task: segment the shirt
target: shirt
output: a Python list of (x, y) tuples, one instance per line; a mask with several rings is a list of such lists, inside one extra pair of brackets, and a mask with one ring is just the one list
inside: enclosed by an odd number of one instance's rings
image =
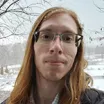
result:
[(55, 98), (52, 103), (53, 104), (58, 104), (59, 100), (59, 95), (58, 93), (55, 97)]

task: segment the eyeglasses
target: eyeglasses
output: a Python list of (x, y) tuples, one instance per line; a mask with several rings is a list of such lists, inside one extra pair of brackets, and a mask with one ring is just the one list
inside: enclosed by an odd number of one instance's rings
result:
[(40, 31), (36, 31), (34, 35), (35, 35), (35, 41), (38, 42), (48, 44), (52, 41), (53, 41), (57, 38), (55, 37), (60, 37), (60, 41), (62, 41), (66, 44), (76, 44), (74, 45), (79, 46), (80, 43), (83, 38), (83, 36), (81, 35), (70, 32), (66, 32), (61, 34), (58, 34), (52, 31), (42, 30)]

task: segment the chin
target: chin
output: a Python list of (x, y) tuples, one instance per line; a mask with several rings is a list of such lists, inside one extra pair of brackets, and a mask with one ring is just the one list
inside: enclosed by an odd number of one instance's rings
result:
[(52, 73), (48, 75), (47, 78), (48, 80), (53, 81), (58, 81), (62, 79), (63, 77), (60, 75), (54, 74)]

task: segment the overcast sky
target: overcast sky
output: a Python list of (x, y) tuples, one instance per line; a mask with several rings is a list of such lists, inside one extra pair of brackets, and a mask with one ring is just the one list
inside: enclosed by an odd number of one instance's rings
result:
[[(93, 45), (97, 46), (95, 45), (99, 45), (103, 43), (104, 43), (104, 41), (94, 40), (94, 41), (90, 43), (89, 40), (90, 42), (89, 38), (88, 38), (90, 36), (95, 39), (96, 38), (100, 36), (102, 37), (103, 36), (104, 38), (104, 32), (100, 34), (94, 34), (93, 30), (94, 31), (100, 31), (98, 30), (102, 27), (104, 27), (104, 12), (101, 12), (94, 4), (94, 3), (99, 6), (104, 8), (104, 0), (54, 0), (56, 1), (52, 2), (53, 5), (58, 6), (58, 5), (61, 6), (74, 10), (78, 15), (82, 24), (84, 24), (85, 33), (87, 33), (85, 37), (86, 40), (87, 40), (87, 44), (89, 44), (93, 46)], [(88, 37), (87, 37), (86, 36), (88, 35)]]
[(97, 29), (101, 26), (104, 26), (104, 13), (99, 12), (99, 10), (95, 7), (94, 3), (95, 3), (99, 6), (104, 7), (104, 0), (60, 0), (62, 1), (58, 0), (61, 2), (59, 3), (63, 5), (63, 6), (73, 10), (76, 11), (76, 12), (79, 16), (82, 22), (83, 23), (84, 23), (85, 28), (90, 29)]
[[(91, 42), (90, 42), (89, 38), (90, 36), (95, 39), (100, 36), (102, 37), (104, 32), (100, 34), (94, 34), (93, 30), (94, 31), (99, 31), (101, 27), (104, 27), (104, 11), (103, 13), (101, 12), (100, 11), (94, 4), (94, 3), (99, 6), (102, 7), (104, 7), (104, 0), (47, 0), (50, 1), (51, 5), (51, 6), (46, 3), (45, 2), (45, 6), (41, 7), (45, 9), (34, 9), (37, 11), (41, 13), (42, 12), (46, 9), (52, 6), (61, 6), (72, 10), (76, 12), (78, 16), (81, 23), (82, 24), (84, 25), (84, 35), (87, 35), (83, 38), (86, 40), (87, 44), (91, 45), (93, 45), (91, 46), (96, 45), (94, 46), (102, 44), (103, 41), (104, 43), (104, 41), (95, 40)], [(28, 3), (32, 3), (33, 2), (34, 4), (34, 0), (29, 0)], [(36, 2), (39, 1), (39, 0), (36, 0)], [(41, 1), (43, 0), (40, 0)]]
[[(97, 31), (102, 27), (104, 27), (104, 11), (103, 13), (98, 10), (95, 6), (94, 3), (101, 7), (104, 7), (104, 0), (48, 0), (46, 1), (50, 1), (51, 5), (51, 6), (46, 3), (43, 5), (46, 5), (41, 7), (45, 9), (42, 9), (38, 8), (40, 9), (35, 8), (34, 11), (42, 13), (40, 12), (42, 12), (46, 9), (52, 6), (62, 6), (75, 11), (78, 15), (79, 19), (82, 24), (84, 24), (85, 33), (87, 33), (86, 35), (87, 37), (87, 35), (92, 37), (93, 38), (97, 38), (95, 37), (102, 36), (103, 36), (103, 32), (101, 35), (99, 34), (95, 34), (91, 31)], [(39, 0), (27, 0), (27, 4), (30, 4), (35, 2), (39, 2)], [(99, 42), (98, 44), (98, 41), (94, 41), (95, 46), (96, 45), (101, 43)], [(29, 32), (30, 30), (32, 26), (32, 24), (29, 28)], [(85, 39), (87, 39), (89, 43), (88, 36), (87, 38), (86, 38), (85, 36)], [(34, 17), (33, 24), (35, 20), (35, 19)], [(21, 3), (24, 4), (25, 6), (25, 3)], [(41, 3), (42, 0), (40, 0)], [(93, 46), (93, 41), (92, 44)], [(21, 40), (23, 40), (22, 38)]]

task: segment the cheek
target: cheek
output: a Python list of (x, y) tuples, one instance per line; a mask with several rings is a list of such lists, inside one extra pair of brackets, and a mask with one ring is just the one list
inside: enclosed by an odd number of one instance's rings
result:
[(45, 44), (45, 46), (41, 44), (34, 44), (34, 52), (35, 58), (35, 62), (40, 63), (42, 62), (48, 51), (48, 48)]
[(49, 48), (45, 45), (35, 43), (34, 45), (34, 49), (35, 55), (40, 55), (46, 53), (48, 49)]
[(70, 47), (69, 50), (66, 51), (66, 55), (67, 63), (67, 67), (71, 69), (72, 66), (74, 62), (77, 52), (77, 47)]
[(74, 60), (76, 56), (77, 52), (77, 47), (73, 46), (70, 46), (69, 49), (68, 48), (65, 52), (66, 57), (69, 57), (73, 59)]

